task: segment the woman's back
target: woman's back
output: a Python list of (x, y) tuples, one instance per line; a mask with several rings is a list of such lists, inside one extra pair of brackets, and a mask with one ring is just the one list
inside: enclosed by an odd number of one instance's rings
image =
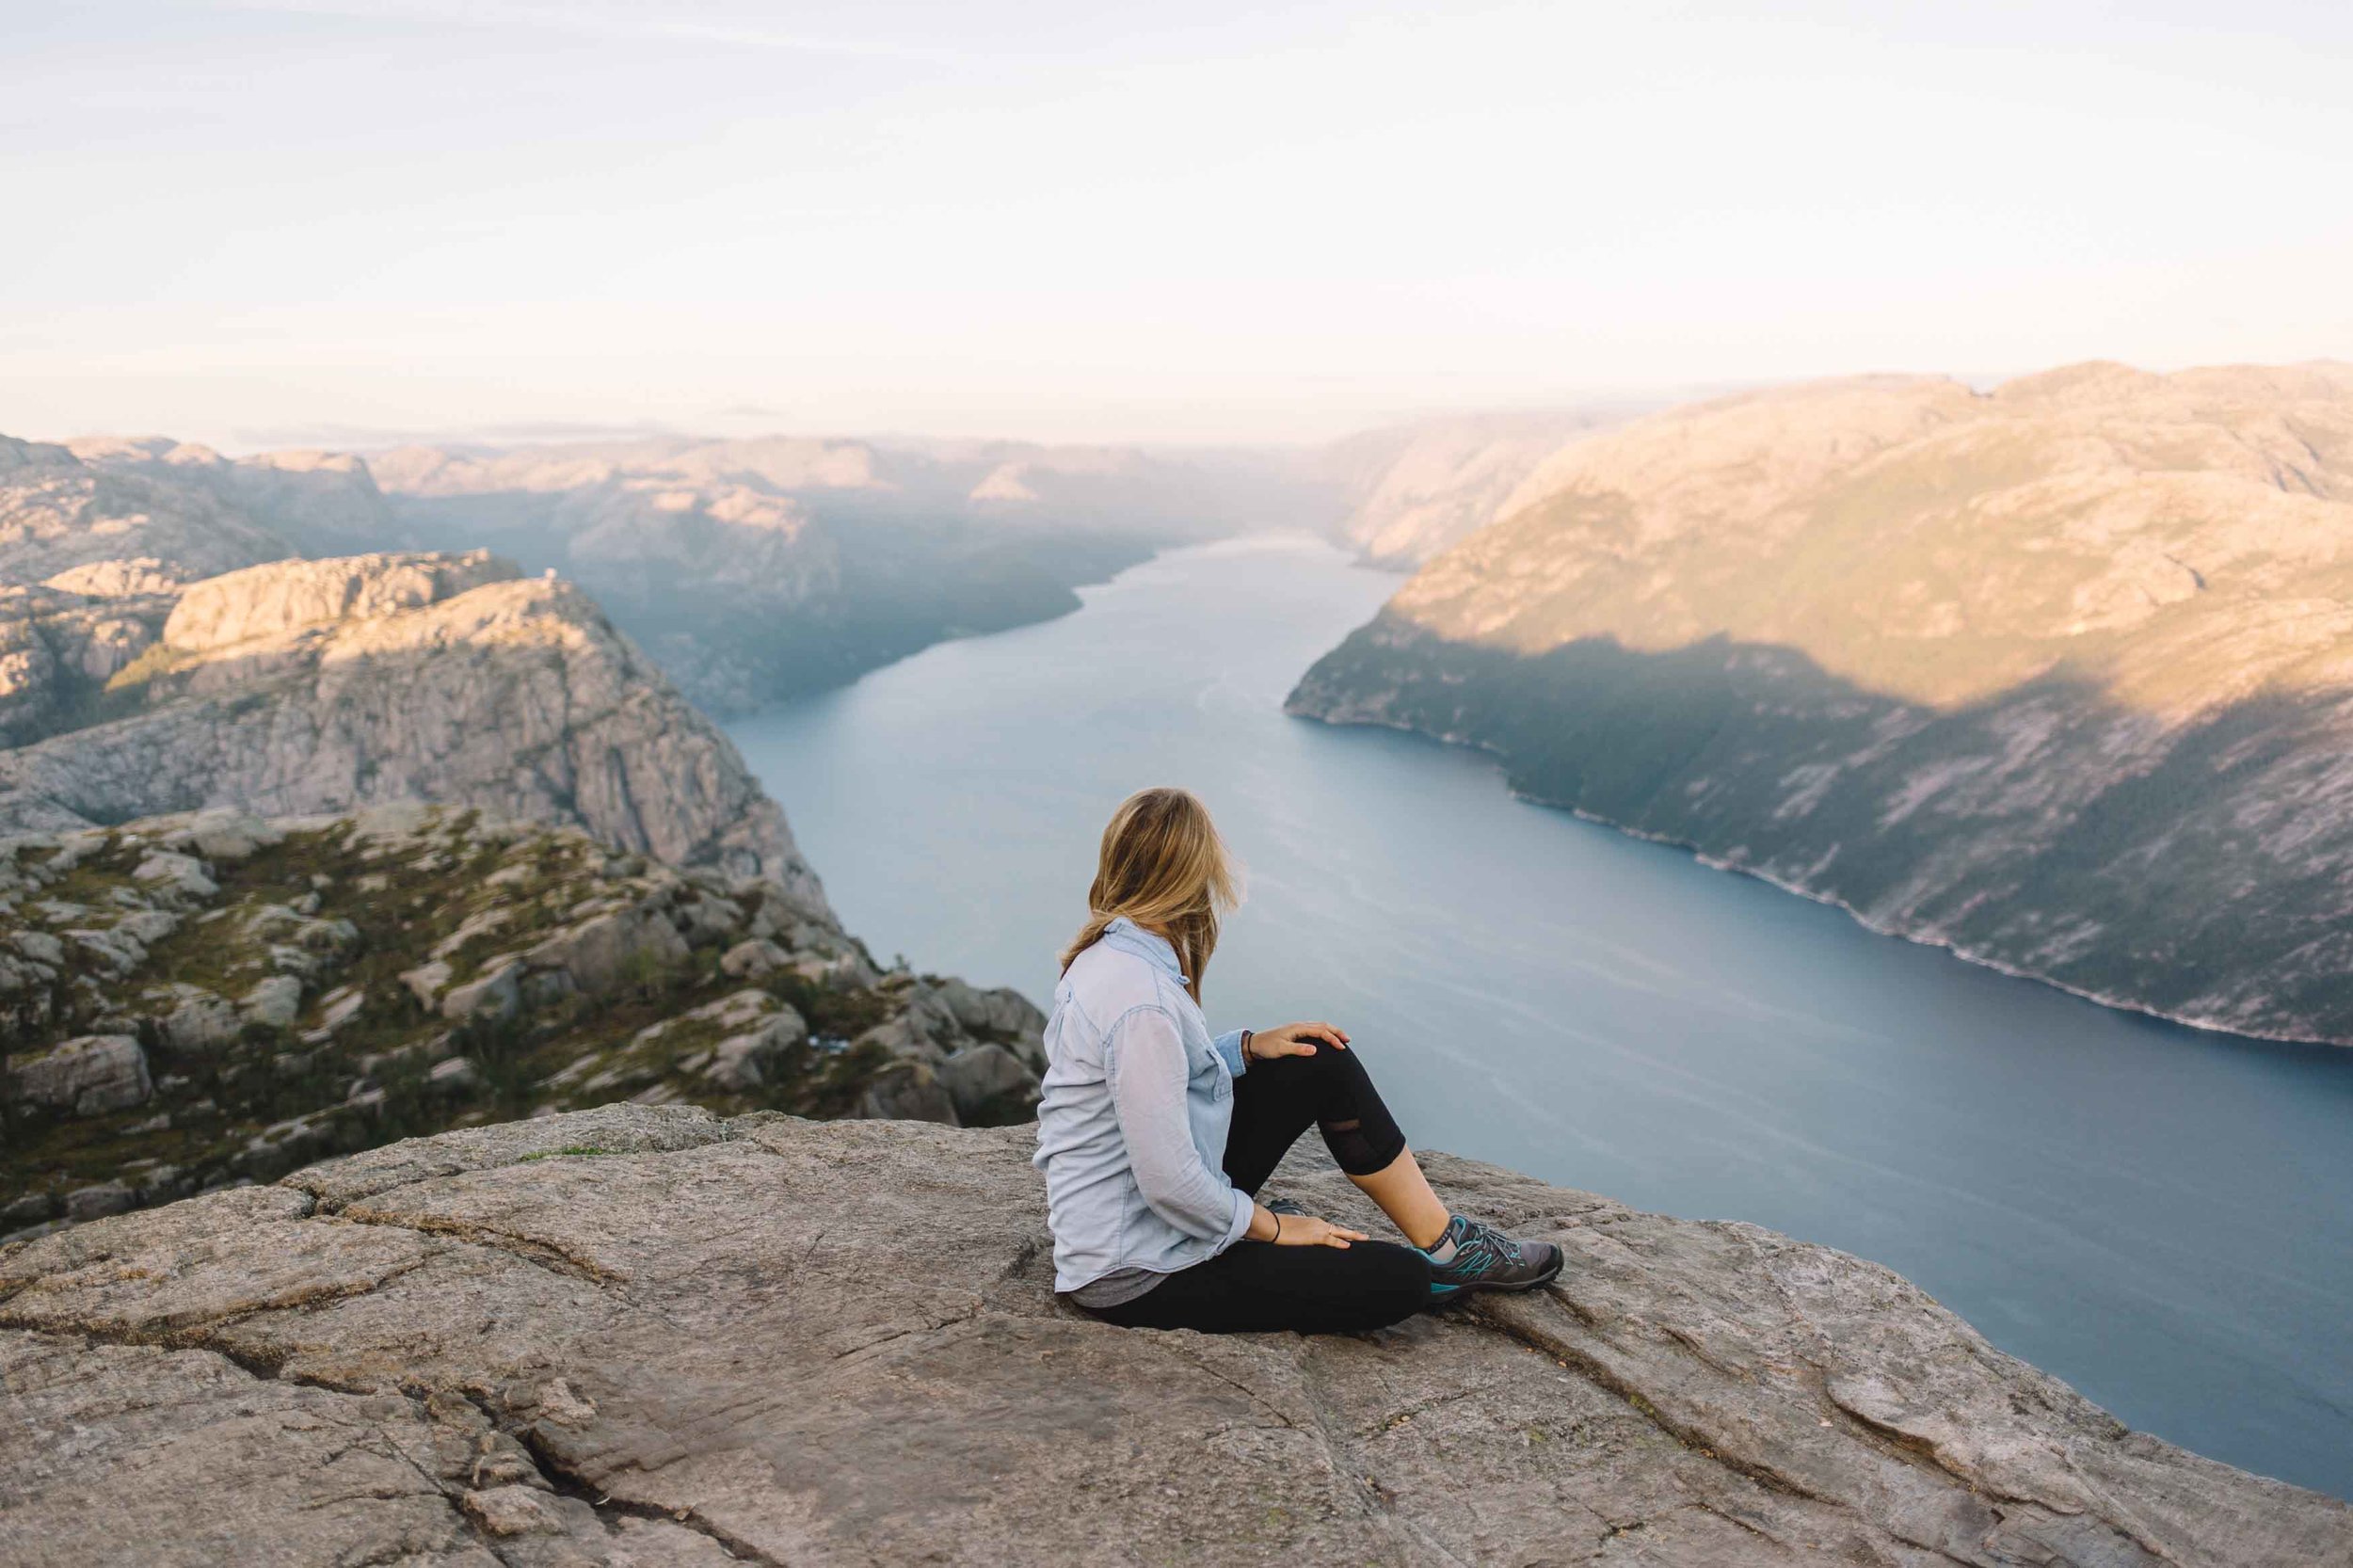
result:
[[(1249, 1223), (1247, 1204), (1217, 1173), (1231, 1117), (1232, 1072), (1186, 988), (1171, 944), (1122, 918), (1073, 959), (1055, 992), (1045, 1035), (1048, 1062), (1038, 1110), (1039, 1144), (1034, 1162), (1046, 1176), (1058, 1289), (1068, 1291), (1123, 1268), (1167, 1272), (1209, 1256)], [(1149, 1201), (1138, 1178), (1138, 1169), (1176, 1173)]]

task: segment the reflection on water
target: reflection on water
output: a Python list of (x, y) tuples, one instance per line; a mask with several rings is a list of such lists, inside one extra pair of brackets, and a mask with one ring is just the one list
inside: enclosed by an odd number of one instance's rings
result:
[(847, 923), (882, 954), (1046, 997), (1055, 951), (1079, 921), (1099, 826), (1120, 796), (1147, 783), (1183, 783), (1206, 796), (1248, 868), (1250, 892), (1207, 978), (1208, 1011), (1220, 1027), (1326, 1016), (1353, 1031), (1414, 1140), (1680, 1215), (1748, 1219), (1893, 1265), (1965, 1316), (1996, 1344), (2053, 1370), (2133, 1424), (2248, 1468), (2353, 1496), (2353, 1051), (2241, 1042), (2120, 1014), (1865, 931), (1840, 913), (1508, 795), (1489, 760), (1405, 735), (1287, 719), (1278, 709), (1292, 680), (1397, 586), (1315, 542), (1288, 538), (1189, 549), (1124, 574), (1064, 620), (932, 649), (842, 690), (731, 727), (750, 763), (780, 801)]

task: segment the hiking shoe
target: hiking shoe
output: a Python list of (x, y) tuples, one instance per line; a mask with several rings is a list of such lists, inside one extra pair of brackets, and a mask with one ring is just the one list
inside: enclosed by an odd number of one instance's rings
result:
[(1285, 1197), (1276, 1197), (1261, 1200), (1261, 1206), (1273, 1214), (1283, 1216), (1305, 1216), (1309, 1212), (1305, 1207)]
[(1432, 1295), (1438, 1299), (1475, 1289), (1518, 1291), (1547, 1284), (1559, 1274), (1565, 1260), (1560, 1248), (1550, 1242), (1515, 1240), (1491, 1225), (1456, 1215), (1438, 1242), (1427, 1250), (1432, 1265)]

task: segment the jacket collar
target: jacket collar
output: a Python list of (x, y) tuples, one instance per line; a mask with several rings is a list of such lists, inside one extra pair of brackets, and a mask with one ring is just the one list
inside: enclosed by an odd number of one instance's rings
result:
[(1124, 951), (1147, 958), (1167, 972), (1181, 985), (1190, 984), (1183, 974), (1175, 949), (1166, 938), (1144, 929), (1128, 917), (1119, 915), (1105, 927), (1101, 939)]

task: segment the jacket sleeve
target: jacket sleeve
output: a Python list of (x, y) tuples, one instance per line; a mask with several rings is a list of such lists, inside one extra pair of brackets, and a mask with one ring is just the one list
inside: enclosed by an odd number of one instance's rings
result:
[(1254, 1210), (1253, 1200), (1231, 1185), (1222, 1171), (1206, 1164), (1193, 1140), (1187, 1103), (1188, 1061), (1175, 1017), (1155, 1005), (1132, 1008), (1114, 1024), (1104, 1047), (1105, 1071), (1134, 1178), (1145, 1201), (1164, 1221), (1190, 1235), (1218, 1240), (1221, 1251), (1246, 1232)]
[(1231, 1074), (1237, 1078), (1247, 1072), (1247, 1062), (1242, 1049), (1242, 1037), (1244, 1031), (1237, 1029), (1216, 1036), (1212, 1044), (1225, 1060)]

